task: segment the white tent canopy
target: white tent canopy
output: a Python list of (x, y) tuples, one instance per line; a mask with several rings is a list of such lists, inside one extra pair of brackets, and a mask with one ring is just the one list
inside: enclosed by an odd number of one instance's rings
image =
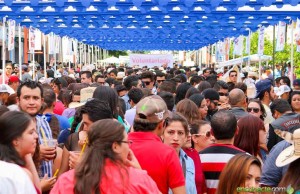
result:
[[(237, 65), (239, 65), (245, 62), (245, 64), (246, 62), (247, 64), (250, 59), (250, 64), (253, 63), (258, 63), (259, 61), (259, 56), (258, 54), (254, 54), (254, 55), (247, 56), (240, 58), (238, 58), (223, 62), (219, 62), (217, 67), (220, 68), (228, 66)], [(262, 55), (260, 58), (261, 62), (272, 60), (272, 57), (267, 55)]]
[(115, 57), (109, 57), (111, 58), (107, 58), (101, 61), (103, 63), (115, 63), (119, 64), (120, 62), (119, 58)]

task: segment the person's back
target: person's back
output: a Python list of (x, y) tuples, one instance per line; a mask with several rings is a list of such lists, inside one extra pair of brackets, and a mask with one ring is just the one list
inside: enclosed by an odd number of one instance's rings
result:
[(159, 136), (162, 134), (164, 121), (168, 116), (168, 110), (164, 101), (159, 96), (153, 95), (155, 96), (150, 96), (143, 99), (136, 105), (136, 116), (134, 122), (134, 128), (135, 132), (130, 133), (128, 136), (129, 140), (133, 141), (131, 148), (143, 169), (147, 171), (149, 176), (155, 181), (158, 187), (163, 194), (167, 194), (169, 189), (170, 188), (174, 194), (185, 194), (185, 180), (180, 162), (176, 153), (172, 147), (163, 144)]
[(274, 131), (275, 129), (279, 129), (283, 131), (287, 131), (291, 133), (293, 133), (295, 129), (296, 129), (300, 128), (300, 115), (296, 113), (292, 112), (292, 108), (291, 107), (287, 101), (282, 99), (277, 99), (272, 102), (272, 103), (270, 107), (275, 119), (270, 125), (269, 128), (269, 133), (267, 145), (268, 149), (271, 150), (274, 145), (275, 145), (283, 139), (276, 135)]
[[(108, 160), (105, 161), (106, 165), (104, 167), (105, 175), (101, 178), (101, 182), (99, 184), (100, 189), (101, 193), (113, 194), (122, 193), (133, 193), (154, 194), (158, 194), (157, 186), (156, 186), (154, 181), (148, 176), (146, 171), (138, 169), (131, 167), (126, 167), (120, 168), (120, 166)], [(51, 191), (51, 193), (55, 194), (59, 193), (63, 193), (67, 194), (74, 193), (75, 171), (74, 169), (67, 172), (60, 176), (59, 180)]]
[(242, 153), (246, 153), (233, 145), (234, 137), (237, 130), (237, 122), (234, 114), (229, 111), (222, 110), (224, 111), (219, 111), (212, 116), (211, 124), (212, 128), (211, 131), (214, 136), (216, 140), (215, 144), (211, 145), (200, 152), (200, 156), (205, 177), (208, 194), (215, 193), (218, 186), (218, 180), (221, 173), (223, 169), (227, 163), (231, 158), (237, 154)]

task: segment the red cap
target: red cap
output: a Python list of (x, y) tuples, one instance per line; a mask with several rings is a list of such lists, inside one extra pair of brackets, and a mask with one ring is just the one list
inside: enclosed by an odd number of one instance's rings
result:
[(13, 75), (11, 76), (10, 76), (8, 81), (12, 83), (15, 82), (20, 82), (19, 78), (17, 76)]

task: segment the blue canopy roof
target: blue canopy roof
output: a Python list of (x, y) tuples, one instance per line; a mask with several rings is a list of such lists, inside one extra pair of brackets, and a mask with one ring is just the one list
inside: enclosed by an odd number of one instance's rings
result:
[[(96, 45), (109, 50), (193, 50), (214, 43), (227, 37), (231, 37), (241, 35), (248, 35), (249, 30), (256, 31), (260, 25), (274, 25), (280, 21), (284, 21), (288, 23), (300, 16), (300, 0), (76, 0), (42, 0), (20, 1), (5, 0), (0, 3), (0, 14), (2, 17), (7, 16), (7, 19), (13, 19), (22, 25), (36, 27), (46, 34), (53, 32), (58, 35), (71, 37), (88, 44)], [(287, 5), (291, 5), (289, 10), (283, 8)]]

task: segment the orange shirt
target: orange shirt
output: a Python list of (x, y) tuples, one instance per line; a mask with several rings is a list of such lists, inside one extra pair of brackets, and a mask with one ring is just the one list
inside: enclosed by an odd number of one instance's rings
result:
[[(160, 193), (159, 189), (153, 180), (148, 176), (146, 171), (129, 167), (125, 167), (123, 168), (111, 162), (110, 160), (106, 159), (106, 163), (104, 169), (105, 174), (102, 178), (99, 184), (101, 194), (116, 194), (121, 193), (152, 194), (156, 194)], [(61, 175), (51, 191), (50, 194), (73, 194), (73, 191), (75, 183), (74, 175), (75, 171), (71, 170)]]

